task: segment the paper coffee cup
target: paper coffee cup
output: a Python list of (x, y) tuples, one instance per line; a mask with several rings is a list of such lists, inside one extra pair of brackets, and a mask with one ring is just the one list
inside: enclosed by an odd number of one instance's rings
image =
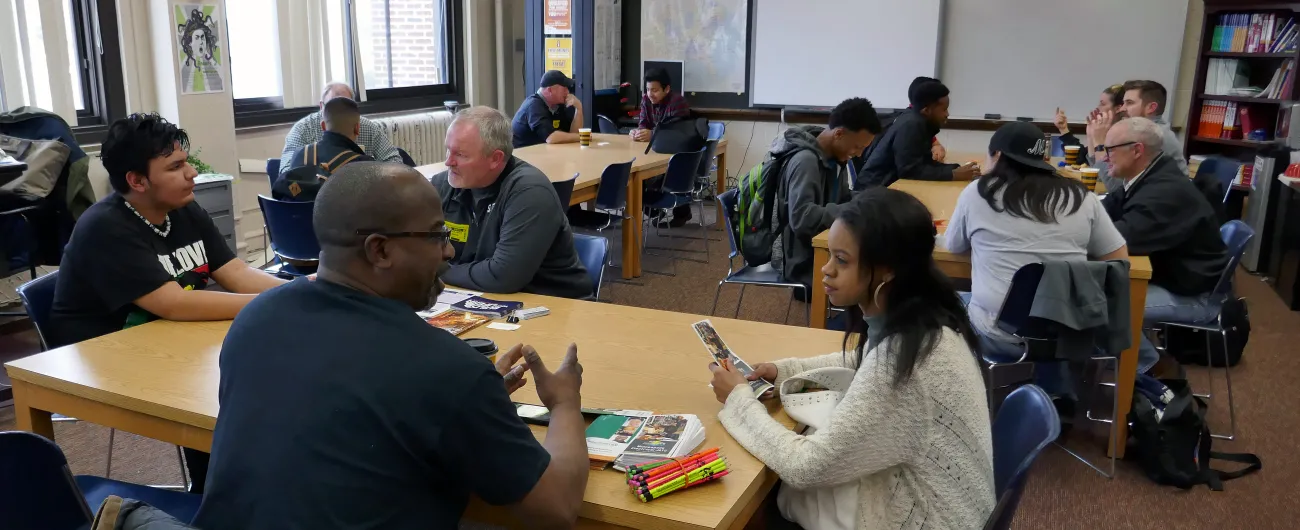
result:
[(1099, 176), (1099, 168), (1081, 168), (1080, 173), (1082, 182), (1085, 184), (1089, 191), (1095, 191), (1096, 184)]
[(588, 128), (580, 128), (579, 131), (580, 134), (590, 134), (592, 133), (592, 129)]

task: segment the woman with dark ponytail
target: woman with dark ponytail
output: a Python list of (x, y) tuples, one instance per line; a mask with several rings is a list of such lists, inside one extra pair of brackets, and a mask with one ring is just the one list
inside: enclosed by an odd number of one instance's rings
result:
[[(798, 435), (774, 420), (740, 373), (728, 366), (713, 366), (713, 389), (724, 406), (718, 416), (729, 433), (784, 481), (777, 499), (781, 517), (807, 528), (969, 528), (981, 526), (994, 506), (991, 436), (985, 389), (975, 350), (977, 342), (961, 299), (933, 260), (936, 232), (930, 212), (913, 195), (886, 188), (871, 188), (861, 193), (838, 215), (829, 232), (830, 261), (821, 271), (830, 303), (850, 309), (852, 326), (845, 338), (843, 351), (810, 358), (794, 358), (755, 366), (752, 377), (773, 380), (790, 416), (814, 428)], [(820, 396), (839, 401), (806, 419), (804, 381), (816, 382), (828, 391)]]

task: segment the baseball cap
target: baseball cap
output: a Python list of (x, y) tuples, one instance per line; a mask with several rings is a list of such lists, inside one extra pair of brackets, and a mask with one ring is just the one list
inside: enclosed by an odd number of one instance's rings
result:
[(556, 70), (551, 70), (544, 73), (539, 84), (541, 88), (547, 88), (554, 85), (561, 85), (570, 90), (571, 92), (573, 89), (573, 82), (563, 72)]
[(1056, 172), (1055, 168), (1042, 158), (1050, 148), (1050, 139), (1046, 137), (1041, 129), (1031, 123), (1018, 121), (1007, 123), (998, 128), (992, 137), (989, 146), (990, 152), (1001, 152), (1003, 157), (1008, 157), (1021, 164), (1048, 172)]

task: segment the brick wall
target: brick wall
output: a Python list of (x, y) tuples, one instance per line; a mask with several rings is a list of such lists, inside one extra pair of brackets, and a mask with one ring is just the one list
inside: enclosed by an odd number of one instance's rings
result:
[(442, 19), (442, 0), (388, 0), (390, 22), (389, 36), (391, 40), (392, 60), (392, 83), (389, 85), (388, 50), (382, 25), (385, 19), (385, 3), (381, 0), (371, 0), (370, 6), (376, 41), (366, 62), (373, 75), (367, 75), (367, 86), (371, 88), (401, 87), (445, 83), (444, 69), (445, 63), (441, 35)]

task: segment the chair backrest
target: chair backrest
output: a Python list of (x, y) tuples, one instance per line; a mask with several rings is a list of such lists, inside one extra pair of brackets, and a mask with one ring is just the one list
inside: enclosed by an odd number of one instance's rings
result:
[(717, 198), (723, 209), (723, 218), (730, 247), (729, 259), (734, 259), (739, 253), (738, 246), (735, 237), (732, 220), (730, 213), (734, 211), (737, 203), (738, 189), (732, 188), (717, 196)]
[(400, 148), (396, 148), (401, 159), (402, 163), (410, 167), (416, 167), (417, 165), (411, 156), (406, 151), (399, 147)]
[(1213, 301), (1221, 302), (1232, 293), (1232, 279), (1249, 241), (1254, 235), (1254, 230), (1242, 220), (1234, 220), (1222, 225), (1220, 231), (1221, 237), (1227, 247), (1229, 260), (1213, 292)]
[(260, 195), (258, 199), (273, 249), (277, 255), (289, 259), (310, 261), (319, 260), (320, 247), (313, 230), (312, 217), (313, 202), (300, 202), (282, 201)]
[(1038, 287), (1043, 275), (1044, 268), (1042, 263), (1030, 263), (1020, 268), (1013, 276), (1004, 301), (997, 318), (997, 325), (1002, 331), (1023, 337), (1038, 337), (1042, 330), (1033, 325), (1033, 319), (1029, 316)]
[[(1213, 174), (1218, 182), (1221, 186), (1224, 194), (1220, 201), (1225, 201), (1230, 193), (1232, 184), (1241, 168), (1244, 164), (1240, 161), (1226, 157), (1216, 156), (1211, 156), (1202, 162), (1198, 169), (1198, 173), (1207, 171)], [(1209, 164), (1208, 169), (1205, 164)]]
[(694, 184), (699, 168), (700, 160), (704, 153), (705, 147), (697, 151), (676, 153), (672, 155), (666, 168), (661, 190), (666, 193), (681, 194), (694, 192)]
[(566, 210), (568, 209), (576, 180), (580, 174), (575, 173), (571, 179), (560, 181), (553, 181), (552, 183), (560, 201), (561, 207)]
[(0, 484), (4, 484), (4, 495), (0, 495), (0, 513), (5, 514), (4, 527), (18, 529), (73, 530), (87, 527), (94, 517), (66, 464), (66, 459), (58, 446), (51, 441), (33, 433), (18, 431), (0, 432)]
[(598, 299), (605, 269), (609, 244), (607, 238), (575, 233), (573, 234), (574, 246), (580, 260), (586, 269), (593, 284), (593, 296)]
[(49, 321), (56, 289), (58, 270), (18, 286), (17, 293), (21, 299), (27, 314), (35, 326), (43, 346), (46, 350), (63, 345), (57, 339), (51, 335), (52, 331)]
[(1016, 510), (1028, 471), (1041, 451), (1060, 435), (1060, 420), (1049, 396), (1040, 388), (1034, 385), (1025, 385), (1010, 393), (1002, 405), (992, 425), (992, 432), (995, 487), (998, 503), (984, 528), (1008, 528)]
[(624, 163), (609, 164), (603, 171), (597, 192), (596, 205), (600, 209), (613, 210), (626, 208), (628, 183), (634, 159)]
[(281, 162), (279, 158), (271, 158), (266, 160), (266, 172), (271, 185), (274, 186), (275, 181), (278, 179), (280, 166)]
[(726, 130), (725, 122), (710, 121), (708, 125), (708, 135), (707, 139), (714, 140), (721, 140), (725, 135), (725, 128)]
[(607, 116), (598, 114), (597, 116), (598, 132), (608, 134), (619, 134), (619, 129), (616, 123)]
[(697, 176), (703, 178), (707, 178), (710, 174), (713, 166), (713, 162), (716, 152), (718, 140), (712, 138), (707, 140), (699, 162)]

